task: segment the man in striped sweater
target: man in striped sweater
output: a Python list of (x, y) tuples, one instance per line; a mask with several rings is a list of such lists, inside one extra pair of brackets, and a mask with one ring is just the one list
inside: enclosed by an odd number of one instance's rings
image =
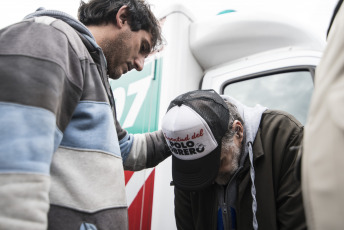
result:
[(156, 165), (170, 155), (161, 132), (131, 135), (121, 128), (116, 118), (114, 100), (107, 78), (117, 79), (131, 69), (142, 70), (145, 58), (162, 43), (160, 27), (146, 2), (139, 0), (91, 0), (87, 3), (81, 2), (78, 14), (79, 21), (63, 12), (41, 9), (29, 15), (22, 21), (0, 30), (0, 209), (0, 229), (23, 229), (30, 230), (53, 229), (128, 229), (128, 221), (123, 169), (138, 170)]

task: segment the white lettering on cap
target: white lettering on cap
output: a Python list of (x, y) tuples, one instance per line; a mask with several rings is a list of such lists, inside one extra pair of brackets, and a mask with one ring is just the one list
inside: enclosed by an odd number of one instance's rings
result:
[(170, 149), (174, 156), (182, 160), (193, 160), (201, 158), (212, 152), (218, 145), (208, 125), (205, 121), (199, 114), (189, 107), (185, 105), (180, 106), (176, 106), (170, 109), (166, 114), (163, 119), (162, 124), (162, 130), (164, 134), (165, 138)]

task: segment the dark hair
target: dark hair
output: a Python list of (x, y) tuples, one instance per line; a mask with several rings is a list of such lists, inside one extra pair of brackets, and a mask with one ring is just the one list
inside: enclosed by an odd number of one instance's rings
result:
[(110, 23), (116, 23), (116, 15), (119, 9), (123, 6), (128, 6), (128, 23), (132, 31), (144, 30), (152, 34), (152, 51), (157, 49), (163, 43), (163, 39), (161, 34), (161, 30), (159, 22), (152, 12), (149, 5), (143, 0), (91, 0), (87, 3), (81, 0), (80, 6), (78, 10), (78, 18), (83, 24), (87, 26), (92, 25), (98, 25)]
[(235, 132), (235, 131), (232, 130), (232, 126), (234, 121), (237, 120), (241, 122), (244, 127), (244, 121), (238, 111), (236, 106), (230, 102), (226, 100), (225, 101), (226, 105), (227, 104), (229, 112), (229, 118), (228, 129), (224, 137), (226, 141), (230, 139), (234, 136)]

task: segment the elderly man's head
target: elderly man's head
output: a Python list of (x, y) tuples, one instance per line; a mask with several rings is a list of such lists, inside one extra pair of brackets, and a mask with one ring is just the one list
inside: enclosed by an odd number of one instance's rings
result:
[(196, 90), (181, 95), (172, 101), (164, 118), (162, 124), (162, 130), (172, 153), (172, 174), (175, 185), (179, 188), (185, 190), (200, 190), (215, 183), (222, 185), (227, 184), (229, 180), (238, 167), (243, 146), (244, 134), (244, 123), (236, 107), (232, 104), (224, 100), (219, 94), (212, 90)]
[(222, 141), (220, 164), (219, 172), (215, 180), (217, 184), (226, 185), (229, 181), (231, 177), (239, 167), (239, 162), (241, 154), (244, 148), (243, 144), (244, 136), (244, 123), (241, 117), (236, 108), (231, 102), (225, 101), (228, 107), (230, 115), (229, 118), (229, 122), (228, 129), (225, 135), (223, 136)]

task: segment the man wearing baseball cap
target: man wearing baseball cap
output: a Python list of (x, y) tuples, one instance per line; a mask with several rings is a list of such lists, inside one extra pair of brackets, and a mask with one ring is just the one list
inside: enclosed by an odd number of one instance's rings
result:
[(293, 116), (281, 111), (270, 110), (259, 105), (250, 108), (227, 96), (221, 96), (212, 90), (197, 90), (180, 95), (171, 102), (167, 112), (163, 119), (162, 130), (172, 153), (172, 174), (175, 187), (175, 216), (178, 229), (195, 229), (199, 230), (224, 229), (262, 229), (266, 230), (289, 229), (306, 229), (305, 219), (300, 184), (294, 176), (294, 166), (297, 155), (295, 147), (299, 146), (303, 135), (303, 127)]

